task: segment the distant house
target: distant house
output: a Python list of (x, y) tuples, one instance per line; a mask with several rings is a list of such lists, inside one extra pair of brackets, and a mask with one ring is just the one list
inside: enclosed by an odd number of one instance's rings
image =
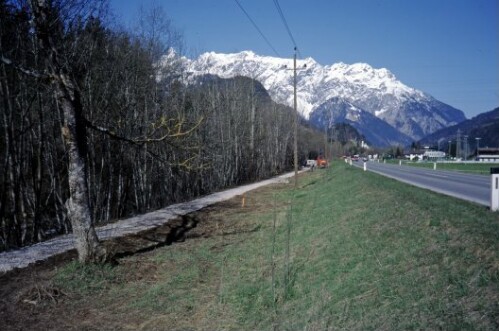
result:
[(412, 148), (412, 149), (409, 150), (409, 149), (404, 150), (403, 154), (405, 159), (409, 159), (411, 161), (418, 161), (423, 159), (423, 156), (424, 150)]
[(405, 154), (405, 158), (407, 158), (411, 161), (418, 161), (423, 159), (423, 154), (421, 153), (422, 154), (416, 152), (412, 153), (407, 153)]
[(438, 160), (443, 159), (447, 156), (445, 152), (433, 150), (426, 146), (424, 149), (414, 150), (410, 151), (412, 152), (405, 153), (405, 157), (412, 161), (423, 160)]
[(446, 154), (445, 152), (432, 150), (431, 149), (427, 149), (424, 153), (423, 156), (425, 159), (434, 160), (441, 159), (445, 158)]
[(499, 148), (492, 148), (487, 147), (483, 148), (479, 148), (478, 151), (477, 161), (484, 162), (499, 162)]

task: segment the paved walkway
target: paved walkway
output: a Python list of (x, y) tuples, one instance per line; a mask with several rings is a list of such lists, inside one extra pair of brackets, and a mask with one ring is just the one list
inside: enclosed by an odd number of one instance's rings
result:
[[(207, 206), (230, 199), (236, 196), (263, 186), (279, 183), (287, 182), (287, 178), (293, 177), (294, 171), (280, 176), (259, 182), (238, 187), (219, 192), (187, 202), (172, 205), (156, 211), (121, 220), (117, 222), (97, 228), (97, 232), (99, 239), (104, 240), (123, 236), (136, 233), (163, 225), (176, 217), (185, 215), (189, 213), (197, 211)], [(69, 234), (56, 237), (50, 240), (25, 247), (17, 250), (0, 253), (0, 273), (4, 273), (17, 268), (23, 268), (33, 263), (45, 260), (53, 256), (64, 253), (74, 248), (73, 238), (73, 234)]]

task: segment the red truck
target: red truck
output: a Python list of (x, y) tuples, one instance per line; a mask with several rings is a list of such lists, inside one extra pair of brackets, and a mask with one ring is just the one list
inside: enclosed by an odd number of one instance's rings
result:
[(320, 155), (317, 158), (317, 163), (316, 163), (318, 168), (323, 168), (327, 167), (328, 164), (326, 158), (325, 160), (324, 156)]

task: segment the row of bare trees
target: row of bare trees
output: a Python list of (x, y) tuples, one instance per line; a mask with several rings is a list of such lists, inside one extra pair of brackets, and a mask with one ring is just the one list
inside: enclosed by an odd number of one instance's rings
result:
[[(150, 27), (138, 35), (107, 27), (100, 17), (105, 6), (100, 2), (51, 0), (10, 1), (0, 0), (0, 250), (24, 246), (56, 235), (73, 231), (80, 240), (78, 248), (82, 262), (103, 259), (93, 227), (97, 224), (163, 207), (174, 202), (182, 201), (227, 187), (275, 175), (292, 167), (292, 123), (294, 116), (290, 108), (274, 103), (260, 84), (250, 79), (241, 77), (225, 80), (207, 76), (197, 84), (185, 86), (176, 79), (180, 69), (170, 66), (157, 67), (159, 57), (168, 47), (181, 45), (170, 23), (155, 14), (142, 24)], [(300, 153), (303, 157), (323, 141), (321, 135), (302, 125), (300, 132), (308, 138), (301, 140)]]

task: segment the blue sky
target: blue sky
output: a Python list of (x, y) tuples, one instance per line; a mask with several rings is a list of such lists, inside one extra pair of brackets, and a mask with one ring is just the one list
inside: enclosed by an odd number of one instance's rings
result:
[[(499, 0), (279, 0), (280, 5), (303, 57), (311, 57), (321, 64), (365, 62), (376, 68), (386, 67), (405, 84), (428, 93), (441, 101), (464, 111), (468, 118), (499, 106)], [(141, 6), (146, 10), (154, 5), (161, 6), (176, 28), (183, 33), (187, 54), (192, 57), (207, 51), (227, 53), (251, 50), (260, 55), (276, 56), (274, 52), (256, 31), (234, 0), (111, 0), (111, 10), (124, 25), (134, 27)], [(293, 46), (272, 0), (239, 0), (279, 54), (283, 57), (292, 57)]]

